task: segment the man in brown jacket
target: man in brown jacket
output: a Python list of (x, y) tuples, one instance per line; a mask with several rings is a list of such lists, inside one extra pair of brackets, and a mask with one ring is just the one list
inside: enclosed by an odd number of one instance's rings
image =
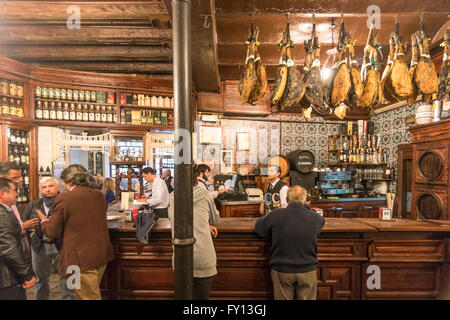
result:
[(114, 254), (108, 231), (106, 216), (106, 200), (102, 191), (89, 188), (89, 176), (85, 168), (79, 165), (72, 165), (63, 170), (61, 177), (64, 187), (69, 191), (59, 195), (55, 201), (52, 215), (48, 220), (42, 213), (38, 212), (43, 233), (50, 238), (57, 239), (62, 237), (61, 262), (61, 271), (68, 275), (77, 268), (81, 271), (79, 288), (75, 287), (75, 299), (80, 300), (97, 300), (101, 299), (99, 286), (108, 262), (114, 260)]

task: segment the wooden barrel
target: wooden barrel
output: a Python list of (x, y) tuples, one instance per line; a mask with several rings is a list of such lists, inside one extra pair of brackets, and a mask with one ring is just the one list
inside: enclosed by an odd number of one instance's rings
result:
[(284, 157), (280, 155), (276, 155), (276, 156), (267, 157), (261, 162), (260, 167), (260, 171), (262, 175), (268, 175), (267, 171), (269, 166), (274, 165), (279, 166), (281, 170), (280, 178), (288, 175), (290, 167), (289, 161)]
[(416, 118), (416, 124), (421, 125), (419, 124), (424, 124), (431, 123), (433, 120), (432, 104), (428, 104), (422, 103), (417, 106), (415, 118)]
[(315, 157), (313, 153), (307, 150), (296, 150), (291, 152), (287, 155), (287, 159), (289, 160), (291, 167), (292, 168), (302, 173), (311, 173), (315, 165)]

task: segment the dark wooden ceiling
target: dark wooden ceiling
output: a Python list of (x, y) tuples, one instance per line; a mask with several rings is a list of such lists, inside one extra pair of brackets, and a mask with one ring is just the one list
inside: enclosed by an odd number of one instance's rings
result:
[[(134, 74), (148, 77), (170, 79), (173, 71), (172, 58), (171, 0), (139, 1), (99, 1), (0, 1), (0, 55), (35, 65), (87, 71)], [(314, 12), (318, 36), (322, 46), (322, 65), (327, 59), (326, 49), (331, 48), (331, 38), (330, 25), (333, 17), (337, 25), (335, 39), (337, 39), (341, 14), (344, 14), (345, 27), (356, 41), (356, 56), (360, 62), (367, 35), (368, 6), (374, 4), (381, 9), (381, 27), (378, 39), (383, 46), (383, 53), (387, 54), (389, 36), (394, 27), (394, 15), (399, 12), (400, 34), (409, 43), (411, 33), (418, 31), (421, 13), (426, 13), (424, 20), (431, 39), (446, 22), (450, 9), (449, 0), (395, 0), (360, 1), (340, 0), (192, 0), (192, 44), (193, 80), (195, 88), (200, 91), (218, 91), (220, 81), (239, 79), (245, 58), (245, 44), (252, 13), (254, 24), (260, 28), (259, 49), (262, 61), (266, 66), (269, 79), (273, 78), (279, 59), (278, 45), (285, 27), (287, 12), (295, 47), (292, 52), (296, 64), (302, 65), (305, 55), (302, 41), (310, 37), (312, 18)], [(81, 29), (68, 29), (66, 22), (71, 13), (66, 13), (69, 5), (78, 5), (81, 13)]]

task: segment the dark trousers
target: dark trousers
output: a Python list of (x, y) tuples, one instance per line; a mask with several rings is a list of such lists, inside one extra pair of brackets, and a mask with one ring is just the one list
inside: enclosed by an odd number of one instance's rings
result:
[(159, 209), (153, 209), (153, 211), (155, 214), (156, 215), (160, 218), (168, 218), (168, 208), (163, 208)]
[(15, 285), (13, 286), (4, 288), (0, 288), (0, 300), (26, 300), (26, 290), (20, 286), (19, 285)]
[(194, 281), (193, 286), (194, 284), (193, 291), (193, 300), (208, 300), (209, 298), (210, 291), (212, 280), (213, 277), (197, 278), (194, 277)]

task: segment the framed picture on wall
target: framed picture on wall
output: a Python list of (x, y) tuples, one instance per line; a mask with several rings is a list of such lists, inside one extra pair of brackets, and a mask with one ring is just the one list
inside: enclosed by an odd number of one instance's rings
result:
[(233, 150), (221, 150), (221, 170), (220, 170), (222, 174), (227, 173), (229, 173), (233, 171), (233, 165), (234, 157)]
[(222, 142), (222, 129), (221, 127), (213, 126), (200, 126), (199, 128), (200, 140), (200, 144), (221, 144)]
[(237, 150), (240, 151), (246, 151), (250, 150), (250, 133), (246, 132), (238, 132), (240, 133), (236, 133), (236, 142)]

